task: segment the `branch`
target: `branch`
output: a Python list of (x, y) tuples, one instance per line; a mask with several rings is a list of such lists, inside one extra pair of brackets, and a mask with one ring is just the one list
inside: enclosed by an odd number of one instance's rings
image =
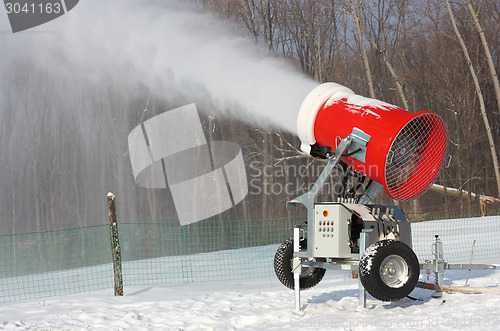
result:
[[(449, 194), (454, 196), (458, 196), (461, 194), (468, 195), (469, 193), (468, 191), (455, 188), (441, 186), (443, 185), (434, 184), (430, 186), (430, 190), (437, 192), (445, 192), (445, 191)], [(496, 202), (500, 202), (500, 199), (495, 197), (483, 195), (472, 192), (470, 192), (470, 196), (476, 198), (477, 198), (484, 202), (491, 203)]]

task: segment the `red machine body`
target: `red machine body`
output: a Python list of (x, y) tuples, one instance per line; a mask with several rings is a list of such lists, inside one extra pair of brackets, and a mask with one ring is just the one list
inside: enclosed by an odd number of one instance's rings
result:
[(442, 167), (447, 147), (446, 127), (441, 118), (434, 113), (426, 111), (417, 113), (412, 113), (396, 106), (356, 95), (350, 90), (338, 84), (328, 83), (319, 86), (308, 95), (301, 108), (298, 119), (298, 128), (303, 150), (309, 152), (308, 145), (330, 146), (333, 151), (341, 139), (349, 135), (355, 127), (370, 136), (366, 149), (365, 162), (360, 161), (355, 155), (342, 157), (342, 161), (360, 173), (384, 185), (385, 190), (392, 198), (403, 201), (412, 200), (424, 192), (433, 182)]

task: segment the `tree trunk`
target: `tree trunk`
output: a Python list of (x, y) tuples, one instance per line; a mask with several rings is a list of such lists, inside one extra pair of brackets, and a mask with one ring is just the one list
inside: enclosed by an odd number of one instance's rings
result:
[(382, 57), (383, 61), (390, 73), (396, 85), (396, 87), (401, 98), (403, 106), (405, 109), (409, 110), (409, 105), (404, 93), (403, 88), (395, 71), (393, 67), (385, 55), (383, 51), (381, 51), (375, 41), (370, 37), (368, 33), (365, 25), (363, 23), (363, 31), (365, 35), (371, 44), (375, 49), (378, 53), (379, 52)]
[[(365, 47), (363, 41), (363, 35), (361, 31), (360, 15), (354, 3), (354, 0), (349, 0), (352, 10), (352, 15), (355, 21), (358, 36), (364, 65), (367, 81), (369, 88), (370, 97), (375, 99), (375, 94), (371, 71)], [(359, 5), (359, 0), (358, 1), (358, 7)]]
[(262, 147), (263, 165), (263, 175), (262, 173), (263, 179), (262, 181), (263, 185), (263, 190), (261, 200), (262, 198), (262, 213), (261, 215), (262, 219), (267, 219), (267, 213), (269, 196), (266, 192), (270, 183), (269, 179), (266, 174), (266, 170), (269, 165), (269, 136), (267, 130), (264, 129), (262, 135), (263, 143)]
[(454, 15), (450, 4), (448, 0), (445, 0), (454, 31), (459, 41), (464, 54), (466, 58), (469, 69), (474, 82), (476, 92), (480, 105), (481, 115), (485, 126), (491, 152), (493, 163), (497, 184), (497, 193), (500, 197), (500, 171), (492, 131), (487, 116), (483, 97), (477, 76), (474, 69), (469, 53), (465, 44), (457, 27)]
[(474, 10), (470, 1), (467, 1), (467, 5), (476, 26), (476, 28), (480, 36), (481, 41), (484, 49), (490, 71), (490, 74), (493, 82), (496, 95), (498, 111), (500, 114), (500, 85), (498, 77), (492, 57), (485, 35), (484, 31), (481, 26), (478, 18)]

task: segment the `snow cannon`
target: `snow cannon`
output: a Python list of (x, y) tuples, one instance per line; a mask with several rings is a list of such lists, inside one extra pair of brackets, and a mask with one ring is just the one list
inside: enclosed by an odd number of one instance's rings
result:
[[(295, 225), (292, 237), (281, 244), (274, 257), (275, 274), (281, 283), (295, 292), (296, 309), (300, 310), (300, 290), (313, 287), (319, 283), (327, 270), (349, 270), (358, 272), (360, 282), (359, 291), (359, 304), (366, 308), (366, 293), (381, 301), (397, 301), (409, 295), (417, 285), (421, 268), (429, 268), (421, 264), (412, 248), (411, 223), (398, 206), (376, 204), (374, 200), (383, 187), (392, 198), (403, 201), (415, 199), (431, 185), (443, 165), (447, 147), (446, 127), (442, 119), (432, 112), (411, 113), (401, 108), (381, 101), (360, 96), (344, 86), (328, 82), (314, 88), (302, 103), (297, 120), (298, 132), (302, 150), (314, 157), (326, 159), (326, 164), (310, 190), (287, 202), (287, 209), (292, 212), (299, 205), (306, 207), (307, 215), (304, 223)], [(338, 166), (342, 167), (333, 194), (325, 194), (331, 201), (318, 201), (319, 195), (326, 183), (331, 189), (331, 174)]]
[(352, 143), (348, 152), (342, 155), (341, 161), (363, 175), (383, 185), (386, 191), (394, 200), (407, 201), (414, 199), (427, 190), (438, 174), (443, 164), (447, 147), (446, 127), (442, 119), (434, 113), (427, 111), (412, 113), (399, 107), (377, 100), (357, 95), (347, 87), (334, 83), (325, 83), (312, 90), (303, 102), (298, 114), (297, 127), (302, 150), (314, 157), (324, 158), (339, 145), (341, 139), (356, 132), (366, 140), (366, 148)]

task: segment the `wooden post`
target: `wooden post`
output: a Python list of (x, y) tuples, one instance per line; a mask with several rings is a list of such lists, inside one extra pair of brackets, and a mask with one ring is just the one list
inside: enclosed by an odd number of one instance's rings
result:
[(109, 226), (111, 247), (113, 264), (114, 282), (114, 296), (123, 296), (123, 279), (122, 275), (121, 252), (121, 248), (119, 242), (118, 230), (116, 214), (115, 203), (115, 195), (111, 192), (107, 194), (108, 206), (108, 212)]

